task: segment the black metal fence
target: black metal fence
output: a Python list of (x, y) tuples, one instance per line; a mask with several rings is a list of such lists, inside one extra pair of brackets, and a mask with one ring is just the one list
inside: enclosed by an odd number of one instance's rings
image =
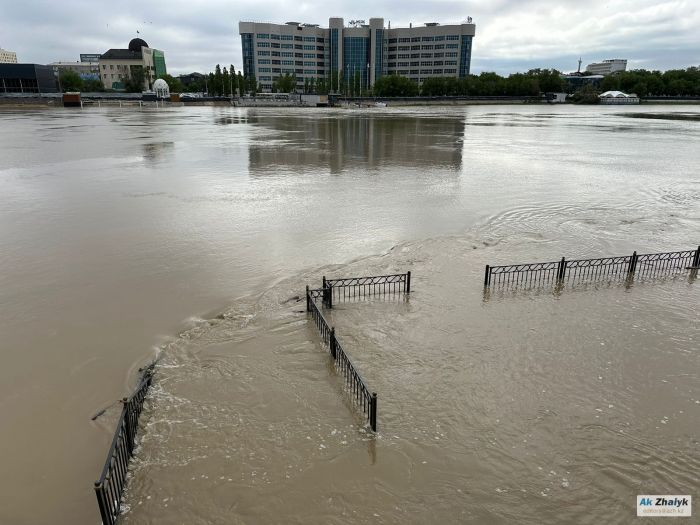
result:
[(560, 261), (498, 266), (486, 266), (484, 278), (484, 286), (499, 285), (536, 285), (578, 280), (587, 280), (643, 277), (647, 276), (651, 277), (679, 273), (687, 270), (694, 271), (700, 267), (700, 245), (697, 250), (644, 254), (639, 254), (635, 251), (632, 255), (615, 257), (566, 260), (563, 256)]
[(332, 308), (334, 302), (341, 300), (349, 300), (377, 295), (385, 296), (391, 294), (410, 293), (411, 285), (411, 271), (404, 274), (399, 274), (365, 277), (357, 277), (338, 279), (327, 279), (323, 276), (323, 287), (319, 289), (311, 289), (306, 286), (306, 297), (307, 309), (319, 331), (323, 342), (327, 347), (332, 358), (336, 369), (342, 373), (346, 381), (345, 385), (354, 402), (362, 411), (368, 420), (372, 430), (376, 432), (377, 426), (377, 394), (370, 390), (347, 354), (343, 349), (335, 333), (335, 328), (329, 325), (318, 306), (317, 301), (327, 308)]
[(372, 296), (381, 296), (394, 295), (400, 293), (410, 293), (411, 281), (411, 271), (406, 272), (408, 273), (366, 277), (356, 277), (337, 279), (327, 279), (324, 275), (322, 288), (323, 294), (323, 301), (325, 306), (331, 308), (334, 302), (365, 298)]
[(117, 428), (108, 453), (107, 458), (99, 479), (94, 485), (103, 525), (114, 525), (120, 512), (121, 503), (123, 490), (126, 482), (129, 460), (133, 455), (138, 427), (138, 420), (143, 407), (146, 394), (151, 384), (155, 362), (142, 370), (139, 383), (134, 392), (131, 396), (122, 400), (123, 407), (117, 424)]
[(335, 329), (330, 327), (317, 305), (315, 299), (323, 296), (324, 290), (311, 290), (307, 289), (307, 310), (310, 314), (320, 333), (322, 341), (328, 348), (330, 354), (334, 360), (334, 365), (343, 375), (345, 379), (345, 384), (354, 401), (361, 409), (368, 421), (372, 430), (376, 432), (377, 424), (377, 394), (370, 391), (365, 382), (348, 356), (342, 348), (335, 334)]

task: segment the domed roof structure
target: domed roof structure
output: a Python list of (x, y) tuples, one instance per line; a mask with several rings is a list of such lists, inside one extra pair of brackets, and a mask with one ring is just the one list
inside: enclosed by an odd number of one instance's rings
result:
[(137, 52), (140, 53), (142, 47), (149, 47), (147, 43), (143, 40), (139, 38), (134, 38), (129, 42), (128, 49), (133, 52)]
[(166, 81), (162, 79), (157, 79), (153, 85), (153, 90), (158, 98), (169, 98), (170, 94), (169, 87)]

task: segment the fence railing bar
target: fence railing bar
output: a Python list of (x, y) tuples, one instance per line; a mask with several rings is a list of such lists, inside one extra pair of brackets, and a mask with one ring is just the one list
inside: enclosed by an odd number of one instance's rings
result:
[(129, 460), (133, 456), (138, 425), (138, 419), (142, 410), (147, 391), (151, 384), (155, 362), (141, 370), (142, 373), (137, 386), (130, 396), (121, 400), (123, 406), (117, 423), (117, 427), (109, 449), (107, 457), (99, 478), (94, 484), (99, 509), (103, 525), (114, 525), (119, 514), (122, 496), (127, 477)]
[(632, 255), (595, 258), (573, 259), (568, 260), (563, 257), (560, 261), (531, 263), (508, 265), (486, 265), (484, 275), (484, 286), (532, 283), (571, 281), (578, 279), (592, 279), (618, 277), (625, 275), (632, 278), (636, 275), (658, 275), (663, 272), (700, 269), (700, 245), (697, 250), (639, 254), (635, 251)]

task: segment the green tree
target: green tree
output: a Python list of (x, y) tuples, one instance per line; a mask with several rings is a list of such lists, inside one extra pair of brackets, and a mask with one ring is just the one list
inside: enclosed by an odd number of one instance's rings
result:
[(285, 93), (290, 93), (294, 92), (295, 87), (296, 83), (296, 78), (288, 73), (283, 76), (277, 77), (273, 84), (273, 89), (278, 92)]
[(158, 78), (163, 79), (167, 83), (169, 88), (171, 92), (176, 93), (183, 93), (183, 87), (181, 81), (177, 78), (176, 78), (169, 74), (161, 74)]
[(145, 72), (142, 66), (130, 66), (130, 76), (126, 77), (122, 77), (122, 82), (124, 86), (125, 91), (133, 93), (139, 93), (144, 90), (145, 76)]
[(69, 70), (65, 70), (60, 73), (59, 78), (60, 85), (63, 92), (78, 92), (84, 90), (83, 81), (79, 75), (75, 71)]
[(104, 92), (104, 87), (102, 83), (99, 79), (91, 79), (83, 81), (83, 92)]
[(408, 78), (396, 75), (388, 75), (382, 77), (376, 81), (373, 87), (374, 95), (380, 97), (414, 97), (418, 95), (419, 91), (419, 87), (416, 82)]

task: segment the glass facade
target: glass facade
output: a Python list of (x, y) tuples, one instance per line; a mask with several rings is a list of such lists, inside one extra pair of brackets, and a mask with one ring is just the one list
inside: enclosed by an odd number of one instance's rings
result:
[(345, 37), (343, 40), (343, 48), (344, 78), (353, 80), (358, 73), (360, 77), (360, 86), (365, 90), (368, 85), (368, 78), (370, 58), (370, 45), (369, 38), (365, 37)]
[(251, 33), (241, 33), (242, 45), (243, 67), (243, 72), (244, 76), (249, 77), (255, 76), (254, 65), (253, 34)]
[(331, 72), (338, 72), (341, 68), (338, 62), (339, 32), (338, 29), (330, 29), (330, 39), (331, 55), (330, 66)]
[(462, 36), (461, 45), (459, 65), (459, 77), (464, 77), (468, 76), (470, 72), (470, 68), (472, 40), (473, 36)]
[(158, 50), (153, 49), (153, 58), (155, 73), (156, 78), (160, 78), (167, 73), (165, 60), (163, 52)]
[(377, 29), (375, 32), (375, 40), (376, 44), (375, 53), (375, 61), (374, 65), (375, 73), (375, 81), (382, 77), (384, 61), (383, 60), (384, 54), (383, 49), (384, 35), (384, 31), (381, 29)]

